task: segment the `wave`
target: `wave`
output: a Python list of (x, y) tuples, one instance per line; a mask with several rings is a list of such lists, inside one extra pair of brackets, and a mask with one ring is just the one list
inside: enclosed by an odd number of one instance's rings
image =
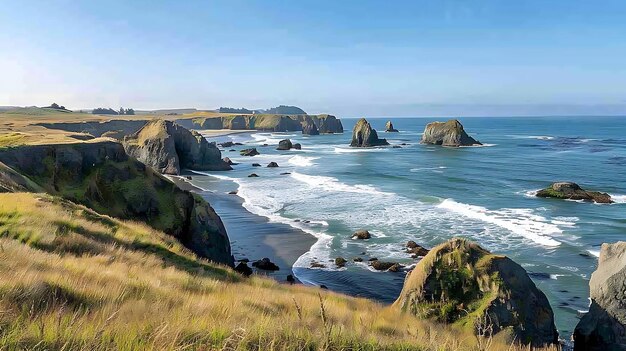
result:
[(350, 147), (335, 147), (334, 150), (335, 153), (355, 153), (376, 152), (380, 152), (389, 151), (389, 148), (375, 147), (370, 148)]
[(417, 172), (427, 170), (439, 170), (449, 168), (445, 166), (439, 166), (437, 167), (428, 167), (414, 168), (410, 169), (410, 172)]
[(382, 192), (369, 185), (363, 185), (359, 184), (355, 185), (349, 185), (338, 181), (337, 178), (325, 176), (315, 176), (294, 172), (290, 175), (293, 178), (312, 187), (331, 192), (343, 192), (358, 193), (376, 195), (394, 195), (396, 194)]
[(609, 194), (614, 202), (614, 203), (618, 204), (622, 204), (626, 203), (626, 195)]
[(532, 209), (511, 209), (489, 210), (484, 207), (459, 203), (447, 198), (438, 207), (460, 214), (466, 217), (497, 225), (519, 235), (527, 238), (539, 244), (546, 246), (560, 246), (560, 242), (549, 236), (549, 234), (559, 234), (563, 231), (556, 225), (548, 222), (546, 218), (532, 213)]
[(497, 144), (492, 144), (484, 143), (486, 144), (478, 145), (468, 145), (458, 146), (461, 148), (475, 148), (486, 147), (490, 147), (497, 146)]
[(309, 157), (297, 155), (292, 157), (287, 161), (291, 164), (295, 166), (306, 167), (311, 166), (315, 164), (313, 161), (317, 159), (319, 159), (319, 157)]
[(518, 139), (527, 139), (546, 140), (552, 140), (556, 138), (553, 136), (548, 136), (538, 135), (540, 136), (532, 135), (511, 135), (509, 136)]

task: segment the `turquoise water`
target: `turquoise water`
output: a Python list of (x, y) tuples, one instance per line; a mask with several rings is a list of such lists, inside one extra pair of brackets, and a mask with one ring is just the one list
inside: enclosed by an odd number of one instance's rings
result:
[[(393, 145), (406, 144), (400, 148), (355, 149), (348, 147), (355, 119), (342, 119), (346, 133), (334, 135), (304, 136), (299, 133), (260, 133), (231, 135), (217, 140), (234, 140), (258, 147), (261, 155), (250, 158), (226, 150), (223, 155), (241, 163), (233, 171), (210, 173), (225, 183), (224, 190), (237, 186), (245, 208), (274, 222), (282, 223), (307, 231), (318, 238), (317, 243), (294, 263), (293, 271), (301, 281), (311, 284), (324, 284), (335, 290), (392, 302), (401, 290), (404, 273), (371, 272), (365, 263), (351, 263), (339, 270), (329, 260), (341, 256), (348, 259), (366, 252), (363, 256), (400, 262), (410, 267), (415, 261), (402, 249), (407, 240), (413, 240), (429, 248), (453, 236), (463, 236), (476, 241), (489, 250), (507, 255), (524, 267), (551, 301), (561, 335), (571, 333), (581, 312), (588, 308), (588, 280), (595, 267), (601, 243), (626, 240), (626, 119), (617, 117), (553, 117), (548, 118), (466, 118), (461, 120), (469, 134), (484, 143), (483, 147), (446, 148), (418, 144), (424, 127), (433, 118), (396, 118), (392, 120), (400, 133), (378, 133)], [(573, 181), (588, 189), (611, 193), (618, 203), (607, 205), (535, 198), (533, 192), (555, 181)], [(275, 151), (275, 145), (284, 137), (303, 144), (303, 151)], [(366, 241), (352, 240), (349, 235), (357, 229), (368, 229), (374, 236)], [(386, 119), (369, 119), (374, 128), (382, 132)], [(253, 161), (265, 165), (271, 161), (277, 162), (280, 168), (252, 167)], [(309, 269), (312, 260), (327, 264), (327, 269)], [(252, 171), (261, 177), (247, 178)]]

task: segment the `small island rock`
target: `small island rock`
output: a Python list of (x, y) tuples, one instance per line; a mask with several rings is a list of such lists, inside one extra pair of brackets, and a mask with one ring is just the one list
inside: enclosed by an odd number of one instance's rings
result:
[(371, 234), (366, 230), (360, 230), (353, 233), (352, 238), (361, 239), (369, 239), (371, 238)]
[(385, 131), (388, 132), (398, 132), (398, 130), (394, 128), (394, 127), (391, 121), (387, 121), (385, 127)]
[(581, 188), (578, 184), (571, 182), (557, 182), (548, 187), (537, 192), (536, 196), (544, 198), (553, 198), (577, 200), (592, 201), (598, 203), (613, 203), (610, 195), (606, 193), (591, 191), (587, 191)]
[(481, 143), (468, 135), (464, 130), (464, 128), (458, 120), (454, 119), (445, 122), (432, 122), (426, 125), (424, 132), (422, 136), (421, 143), (454, 147), (464, 146), (481, 145)]

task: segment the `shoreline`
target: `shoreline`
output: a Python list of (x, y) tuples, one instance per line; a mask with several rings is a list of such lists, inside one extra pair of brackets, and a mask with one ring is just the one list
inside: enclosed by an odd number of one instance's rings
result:
[[(249, 259), (248, 265), (257, 274), (271, 277), (280, 282), (285, 282), (289, 274), (297, 278), (292, 265), (303, 255), (317, 242), (317, 238), (306, 232), (282, 223), (271, 222), (268, 218), (250, 212), (243, 205), (245, 200), (237, 195), (229, 194), (223, 189), (208, 189), (192, 183), (198, 177), (210, 177), (188, 172), (170, 178), (182, 189), (195, 192), (202, 196), (211, 205), (223, 221), (231, 243), (231, 248), (235, 261)], [(280, 270), (274, 272), (256, 269), (251, 263), (266, 257), (279, 266)], [(184, 178), (191, 175), (191, 181)]]

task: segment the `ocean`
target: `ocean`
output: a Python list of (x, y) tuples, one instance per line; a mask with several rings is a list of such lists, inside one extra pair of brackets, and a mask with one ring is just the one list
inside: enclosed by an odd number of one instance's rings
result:
[[(626, 119), (618, 117), (568, 117), (482, 118), (460, 118), (467, 133), (484, 144), (480, 147), (449, 148), (418, 144), (425, 125), (440, 118), (392, 118), (399, 133), (384, 133), (384, 124), (388, 119), (368, 118), (381, 137), (402, 148), (383, 147), (362, 149), (349, 147), (352, 128), (358, 119), (342, 118), (344, 134), (306, 136), (296, 133), (247, 133), (211, 138), (219, 142), (229, 140), (246, 144), (235, 151), (224, 150), (223, 155), (239, 163), (232, 172), (195, 173), (192, 182), (210, 193), (222, 195), (237, 188), (240, 199), (237, 205), (275, 225), (270, 231), (279, 231), (286, 227), (301, 230), (314, 236), (307, 251), (293, 259), (293, 273), (304, 284), (324, 285), (333, 290), (392, 303), (401, 291), (405, 273), (375, 272), (366, 264), (369, 257), (399, 262), (410, 268), (415, 262), (403, 248), (409, 239), (429, 248), (455, 236), (470, 238), (494, 253), (505, 254), (524, 267), (537, 285), (549, 297), (561, 335), (567, 337), (589, 305), (589, 279), (596, 266), (601, 243), (626, 240)], [(609, 205), (536, 198), (534, 192), (556, 181), (574, 181), (586, 189), (608, 192), (617, 203)], [(241, 220), (230, 218), (224, 220), (231, 236), (252, 235), (257, 229), (237, 227), (238, 235), (230, 232)], [(276, 144), (285, 137), (302, 144), (302, 150), (276, 151)], [(350, 234), (359, 229), (368, 229), (373, 237), (368, 240), (352, 240)], [(256, 146), (261, 155), (241, 158), (237, 150)], [(349, 259), (345, 268), (338, 268), (330, 261), (337, 257)], [(326, 268), (309, 268), (313, 261), (325, 264)], [(238, 247), (235, 256), (246, 255), (246, 247)], [(279, 168), (265, 168), (270, 161), (278, 162)], [(365, 262), (351, 262), (355, 256), (363, 257)], [(258, 178), (247, 177), (252, 173), (259, 174)], [(255, 161), (263, 167), (251, 167)]]

